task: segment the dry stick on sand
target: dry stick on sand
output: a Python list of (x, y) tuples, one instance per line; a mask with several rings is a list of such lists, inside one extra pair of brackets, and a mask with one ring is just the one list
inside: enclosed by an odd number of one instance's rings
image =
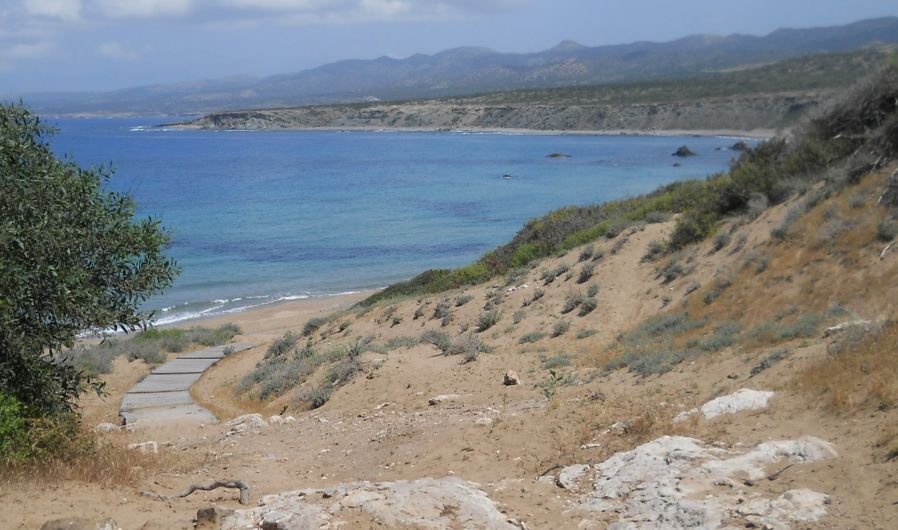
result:
[(227, 480), (225, 481), (217, 481), (204, 485), (190, 485), (187, 489), (180, 493), (172, 496), (165, 496), (154, 492), (146, 491), (139, 492), (141, 495), (156, 498), (167, 501), (173, 499), (186, 497), (196, 491), (211, 491), (218, 488), (225, 488), (240, 489), (240, 495), (239, 500), (240, 504), (248, 504), (251, 493), (251, 487), (241, 480)]

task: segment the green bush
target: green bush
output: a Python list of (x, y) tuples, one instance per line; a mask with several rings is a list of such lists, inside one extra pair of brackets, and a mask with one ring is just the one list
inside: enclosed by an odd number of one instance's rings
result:
[(59, 160), (50, 149), (50, 136), (55, 132), (23, 106), (0, 104), (0, 353), (0, 393), (17, 399), (26, 418), (51, 416), (75, 412), (78, 396), (91, 384), (99, 392), (103, 388), (73, 366), (59, 361), (58, 353), (73, 346), (76, 336), (85, 330), (114, 328), (125, 331), (139, 330), (147, 319), (140, 309), (148, 297), (169, 286), (178, 271), (174, 263), (163, 254), (171, 238), (155, 219), (136, 219), (136, 204), (130, 195), (108, 191), (106, 184), (113, 174), (105, 167), (83, 169), (69, 159)]
[(303, 336), (308, 337), (315, 333), (320, 328), (328, 323), (328, 319), (319, 317), (317, 318), (313, 318), (306, 322), (303, 328), (302, 333)]
[(590, 313), (596, 309), (598, 302), (596, 298), (592, 297), (587, 297), (582, 301), (578, 315), (582, 317)]

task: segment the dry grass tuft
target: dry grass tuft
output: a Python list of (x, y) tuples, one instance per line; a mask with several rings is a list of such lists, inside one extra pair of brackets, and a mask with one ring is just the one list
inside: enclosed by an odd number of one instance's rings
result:
[(898, 322), (891, 321), (880, 329), (873, 328), (865, 335), (832, 350), (827, 357), (796, 376), (794, 380), (795, 387), (811, 395), (828, 410), (843, 414), (855, 413), (870, 408), (889, 409), (898, 406), (898, 358), (895, 354), (895, 345), (898, 340)]

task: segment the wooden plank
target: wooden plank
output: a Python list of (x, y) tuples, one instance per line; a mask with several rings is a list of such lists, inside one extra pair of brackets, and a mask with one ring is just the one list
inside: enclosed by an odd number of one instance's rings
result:
[(202, 373), (192, 373), (190, 374), (151, 374), (129, 390), (129, 394), (140, 393), (156, 393), (161, 392), (184, 391), (189, 390), (190, 386), (202, 377)]
[(218, 359), (175, 359), (153, 370), (152, 374), (180, 374), (201, 373), (218, 362)]

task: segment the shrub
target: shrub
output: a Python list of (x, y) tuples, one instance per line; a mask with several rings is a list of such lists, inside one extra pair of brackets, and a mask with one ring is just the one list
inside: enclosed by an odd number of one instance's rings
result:
[(582, 249), (579, 255), (578, 262), (586, 261), (592, 258), (594, 253), (594, 248), (591, 246), (587, 246)]
[(302, 331), (303, 336), (309, 337), (316, 332), (320, 328), (328, 323), (328, 320), (324, 318), (313, 318), (308, 321), (305, 324)]
[(477, 326), (477, 331), (481, 332), (485, 331), (489, 329), (499, 322), (500, 318), (500, 313), (496, 310), (491, 310), (483, 313), (479, 316)]
[(649, 262), (654, 261), (660, 258), (665, 252), (666, 248), (664, 242), (657, 240), (653, 240), (648, 243), (646, 254), (642, 257), (641, 262)]
[(451, 340), (448, 334), (442, 331), (428, 330), (422, 334), (421, 339), (422, 342), (432, 344), (444, 353), (451, 348)]
[(579, 306), (583, 302), (583, 298), (581, 294), (570, 293), (566, 298), (563, 306), (561, 312), (562, 314), (566, 314), (572, 311)]
[(569, 356), (563, 354), (550, 357), (541, 357), (540, 360), (542, 364), (543, 368), (551, 370), (571, 365), (571, 361)]
[(544, 296), (545, 292), (544, 290), (540, 288), (536, 288), (533, 293), (532, 302), (535, 302), (539, 300)]
[(385, 349), (388, 351), (400, 348), (401, 347), (413, 347), (419, 344), (422, 341), (419, 339), (414, 337), (404, 336), (390, 338), (385, 344)]
[(547, 335), (545, 333), (537, 332), (531, 332), (522, 336), (519, 340), (519, 344), (524, 344), (533, 343), (539, 341)]
[(674, 258), (669, 261), (665, 267), (661, 270), (660, 275), (663, 279), (663, 283), (670, 283), (680, 276), (686, 273), (686, 270), (678, 258)]
[(594, 263), (593, 264), (585, 265), (581, 268), (577, 281), (578, 284), (582, 284), (588, 282), (592, 278), (595, 267)]
[(518, 324), (525, 318), (525, 314), (523, 310), (517, 310), (513, 315), (513, 324)]
[(424, 305), (420, 305), (422, 306), (417, 307), (413, 315), (413, 320), (416, 320), (424, 315)]
[(891, 220), (884, 220), (877, 224), (876, 234), (878, 239), (883, 242), (889, 242), (895, 239), (898, 234), (898, 222)]
[(721, 233), (714, 238), (712, 246), (713, 252), (717, 252), (721, 250), (726, 247), (730, 243), (731, 239), (730, 235), (726, 233)]
[(787, 349), (781, 349), (773, 352), (764, 359), (758, 364), (753, 367), (750, 372), (751, 376), (757, 375), (780, 361), (790, 353)]
[(460, 307), (471, 301), (474, 297), (471, 295), (462, 295), (457, 297), (455, 301), (455, 305), (456, 307)]
[(450, 315), (450, 304), (448, 300), (440, 300), (435, 307), (433, 315), (433, 318), (440, 319), (444, 319)]
[(715, 301), (721, 296), (723, 292), (731, 286), (733, 282), (732, 278), (728, 277), (722, 277), (715, 281), (712, 287), (705, 295), (703, 299), (704, 303), (709, 305)]
[(289, 350), (295, 346), (299, 339), (299, 337), (291, 331), (285, 332), (285, 334), (278, 338), (270, 345), (265, 354), (266, 359), (285, 355)]
[(599, 290), (599, 285), (595, 284), (593, 284), (588, 287), (587, 293), (587, 297), (594, 297), (598, 294)]
[(593, 336), (597, 333), (597, 331), (593, 329), (585, 329), (580, 331), (579, 331), (576, 336), (577, 339), (584, 339)]
[(555, 324), (553, 328), (552, 337), (558, 337), (562, 335), (567, 332), (570, 328), (570, 322), (566, 320), (562, 319)]
[(592, 297), (586, 297), (580, 305), (580, 309), (578, 315), (582, 317), (590, 313), (596, 309), (598, 303), (596, 298)]
[(797, 208), (793, 208), (788, 210), (781, 224), (772, 230), (771, 231), (771, 236), (777, 240), (784, 240), (788, 235), (796, 221), (801, 217), (801, 211)]
[(470, 362), (476, 359), (480, 353), (489, 353), (493, 349), (477, 336), (470, 334), (464, 334), (457, 337), (451, 343), (450, 347), (442, 353), (445, 355), (459, 355), (463, 356), (463, 363)]

